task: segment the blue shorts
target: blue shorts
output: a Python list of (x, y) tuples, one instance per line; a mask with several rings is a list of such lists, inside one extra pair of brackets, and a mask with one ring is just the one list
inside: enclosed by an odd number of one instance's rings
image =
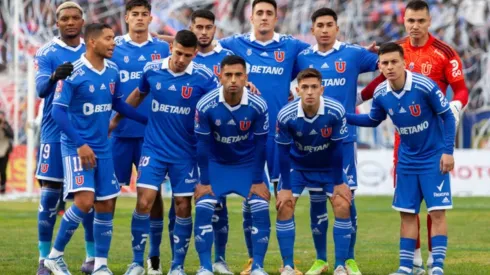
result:
[(351, 190), (356, 190), (358, 185), (357, 184), (357, 169), (356, 171), (357, 163), (357, 146), (355, 142), (350, 142), (348, 143), (343, 143), (343, 170), (346, 177), (346, 182), (349, 186)]
[[(233, 193), (241, 196), (247, 198), (250, 192), (253, 180), (253, 174), (254, 164), (253, 162), (241, 164), (231, 165), (221, 164), (213, 161), (209, 161), (209, 179), (213, 192), (217, 198), (224, 197), (229, 194)], [(264, 171), (263, 176), (263, 181), (268, 186), (267, 178)]]
[(270, 182), (278, 182), (279, 180), (280, 173), (279, 166), (279, 151), (276, 144), (274, 136), (268, 136), (266, 147), (267, 152), (266, 153), (266, 159), (267, 175)]
[[(305, 189), (310, 191), (321, 192), (325, 192), (328, 196), (332, 196), (334, 185), (331, 172), (308, 171), (304, 171), (292, 170), (290, 174), (291, 188), (294, 197), (299, 197)], [(278, 186), (278, 192), (282, 184), (282, 181)], [(345, 173), (344, 175), (344, 182), (345, 180)]]
[(74, 193), (81, 191), (90, 191), (95, 193), (95, 200), (98, 201), (108, 200), (117, 197), (120, 192), (120, 187), (114, 173), (113, 163), (112, 159), (96, 159), (96, 166), (90, 170), (83, 169), (80, 159), (77, 154), (63, 157), (63, 164), (64, 172), (66, 177), (64, 183), (64, 200), (72, 200)]
[(141, 156), (141, 151), (144, 138), (130, 138), (112, 137), (112, 151), (114, 167), (115, 173), (120, 185), (129, 185), (131, 180), (131, 176), (133, 168), (133, 164), (137, 167)]
[(42, 143), (40, 146), (36, 175), (36, 179), (56, 182), (60, 182), (60, 184), (64, 181), (63, 166), (61, 150), (61, 143)]
[(450, 184), (450, 178), (449, 173), (441, 174), (440, 172), (432, 174), (404, 174), (397, 171), (396, 176), (396, 187), (392, 207), (398, 211), (408, 213), (419, 213), (422, 200), (425, 200), (428, 211), (448, 209), (452, 209), (452, 200)]
[(170, 181), (173, 196), (182, 197), (186, 197), (193, 196), (195, 187), (199, 180), (197, 162), (194, 160), (189, 160), (183, 163), (171, 163), (159, 160), (151, 149), (143, 147), (139, 164), (138, 169), (137, 187), (148, 188), (148, 189), (159, 190), (160, 186), (166, 179), (167, 173)]

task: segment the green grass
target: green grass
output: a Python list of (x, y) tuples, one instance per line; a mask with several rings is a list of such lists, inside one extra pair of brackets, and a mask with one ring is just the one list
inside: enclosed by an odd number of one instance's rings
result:
[[(447, 275), (480, 274), (490, 274), (490, 198), (454, 198), (455, 209), (448, 212), (449, 234), (449, 245), (445, 271)], [(359, 223), (359, 231), (357, 239), (356, 258), (363, 274), (388, 274), (396, 270), (398, 264), (399, 214), (391, 209), (391, 197), (358, 197), (357, 204)], [(37, 243), (37, 202), (0, 202), (0, 275), (19, 274), (35, 274), (38, 256)], [(109, 264), (114, 274), (123, 274), (132, 258), (131, 247), (130, 221), (135, 202), (133, 198), (121, 198), (118, 202), (114, 227), (114, 232), (109, 259)], [(241, 200), (233, 198), (229, 199), (230, 231), (227, 253), (227, 260), (232, 270), (239, 273), (247, 259), (247, 255), (241, 225)], [(303, 271), (307, 270), (315, 258), (315, 254), (309, 228), (309, 200), (303, 199), (297, 204), (296, 215), (297, 231), (295, 253), (298, 268)], [(67, 262), (73, 274), (82, 274), (78, 270), (85, 256), (83, 229), (80, 227), (65, 251)], [(266, 270), (270, 273), (276, 273), (281, 263), (275, 232), (275, 223), (272, 222), (271, 240), (265, 263)], [(186, 261), (186, 270), (192, 275), (200, 265), (192, 243)], [(161, 248), (163, 269), (167, 271), (170, 261), (167, 229), (165, 228), (164, 237)], [(332, 234), (333, 215), (329, 207), (330, 223), (328, 245), (328, 254), (331, 270), (334, 260)], [(422, 229), (423, 237), (422, 242), (424, 262), (426, 258), (426, 230)], [(275, 211), (271, 206), (271, 220), (275, 221)], [(425, 213), (421, 221), (425, 228)], [(170, 204), (166, 199), (165, 204)]]

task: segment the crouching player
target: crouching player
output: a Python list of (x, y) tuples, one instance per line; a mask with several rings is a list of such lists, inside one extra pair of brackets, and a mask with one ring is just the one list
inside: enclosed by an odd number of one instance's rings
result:
[[(281, 275), (295, 275), (294, 268), (293, 252), (295, 236), (294, 210), (296, 201), (305, 188), (314, 192), (311, 196), (326, 196), (325, 192), (332, 194), (331, 201), (335, 215), (334, 231), (335, 253), (336, 261), (334, 275), (348, 275), (344, 265), (348, 255), (352, 225), (350, 215), (351, 192), (344, 176), (342, 166), (343, 139), (348, 136), (344, 108), (339, 102), (331, 98), (322, 96), (324, 90), (321, 73), (315, 69), (310, 68), (302, 71), (297, 76), (298, 84), (297, 91), (300, 98), (293, 101), (282, 108), (278, 115), (275, 140), (278, 145), (280, 154), (279, 162), (281, 177), (276, 205), (278, 212), (276, 226), (278, 242), (285, 267)], [(317, 221), (326, 223), (327, 215), (322, 220)]]
[(442, 275), (447, 246), (447, 225), (444, 210), (452, 208), (449, 172), (454, 168), (453, 150), (455, 135), (455, 119), (450, 109), (449, 103), (435, 82), (424, 76), (405, 70), (404, 51), (400, 45), (393, 43), (386, 43), (379, 48), (379, 69), (387, 79), (378, 86), (374, 92), (372, 108), (369, 115), (361, 115), (347, 114), (347, 120), (349, 124), (361, 126), (376, 127), (389, 115), (402, 139), (398, 154), (399, 158), (396, 168), (396, 187), (393, 202), (393, 208), (401, 213), (400, 268), (392, 275), (412, 274), (414, 253), (418, 231), (417, 222), (417, 217), (422, 199), (426, 202), (427, 208), (432, 220), (432, 240), (434, 262), (432, 268), (431, 275)]
[(246, 198), (251, 207), (253, 231), (252, 235), (253, 253), (252, 275), (266, 274), (263, 268), (264, 257), (267, 251), (270, 234), (269, 199), (268, 183), (264, 181), (265, 149), (269, 127), (269, 122), (267, 106), (263, 99), (251, 93), (244, 88), (247, 82), (246, 63), (241, 57), (232, 55), (224, 58), (221, 63), (221, 70), (220, 79), (222, 86), (201, 98), (197, 105), (195, 121), (195, 132), (198, 138), (197, 150), (199, 167), (201, 172), (201, 183), (197, 185), (194, 196), (196, 200), (196, 217), (194, 231), (196, 249), (199, 255), (201, 267), (197, 274), (202, 275), (212, 275), (211, 249), (213, 242), (213, 233), (212, 218), (216, 204), (221, 197), (234, 193)]

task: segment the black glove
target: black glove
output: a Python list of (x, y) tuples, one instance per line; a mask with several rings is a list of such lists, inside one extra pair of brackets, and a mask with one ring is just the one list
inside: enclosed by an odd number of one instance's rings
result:
[(67, 62), (57, 67), (54, 73), (52, 74), (51, 79), (53, 82), (57, 82), (59, 80), (63, 80), (70, 76), (73, 70), (73, 65), (69, 62)]

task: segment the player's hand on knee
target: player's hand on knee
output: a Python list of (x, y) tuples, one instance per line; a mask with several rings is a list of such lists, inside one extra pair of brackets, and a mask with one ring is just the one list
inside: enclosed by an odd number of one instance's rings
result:
[(265, 200), (270, 201), (270, 193), (267, 185), (263, 182), (261, 183), (256, 183), (252, 184), (252, 188), (251, 186), (249, 197), (251, 197), (253, 193), (254, 194)]
[(85, 144), (80, 147), (77, 150), (78, 155), (85, 170), (89, 170), (96, 166), (96, 158), (95, 154), (91, 148), (86, 144)]
[(351, 206), (352, 193), (349, 187), (346, 183), (342, 183), (342, 184), (334, 186), (334, 189), (332, 197), (332, 201), (336, 200), (337, 199), (345, 199)]
[(262, 95), (261, 94), (258, 88), (251, 82), (247, 82), (246, 85), (252, 94), (258, 95)]
[(282, 189), (277, 193), (276, 206), (276, 210), (278, 210), (282, 208), (283, 207), (289, 207), (294, 208), (295, 201), (291, 190)]
[(214, 196), (214, 194), (212, 191), (211, 185), (208, 185), (198, 184), (195, 189), (194, 194), (194, 198), (196, 202), (203, 196), (209, 194)]
[(446, 173), (452, 171), (454, 167), (454, 157), (451, 155), (446, 154), (442, 154), (440, 162), (440, 169), (442, 173)]

